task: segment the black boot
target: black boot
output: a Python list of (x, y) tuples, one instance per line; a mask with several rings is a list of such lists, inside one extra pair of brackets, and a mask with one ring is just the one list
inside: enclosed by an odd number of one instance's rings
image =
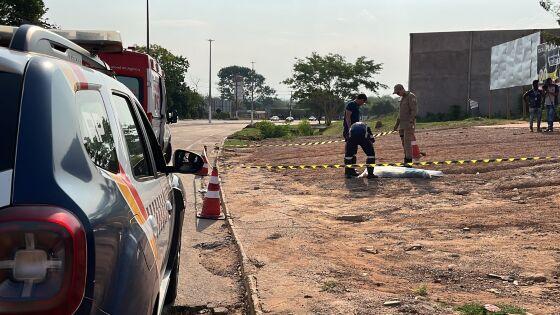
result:
[(345, 170), (345, 177), (347, 178), (351, 178), (358, 177), (359, 175), (359, 173), (354, 168), (346, 167)]
[(378, 178), (378, 176), (374, 174), (374, 168), (372, 167), (367, 167), (367, 173), (368, 171), (367, 178), (369, 179), (373, 179)]
[(405, 158), (404, 161), (405, 166), (409, 166), (406, 164), (411, 163), (414, 161), (412, 159)]
[(359, 174), (354, 167), (349, 167), (346, 165), (352, 165), (356, 164), (357, 159), (356, 159), (355, 155), (352, 159), (346, 160), (345, 158), (345, 174), (346, 178), (351, 178), (360, 176), (359, 175)]
[[(367, 166), (366, 168), (368, 173), (367, 178), (370, 179), (378, 178), (379, 177), (374, 174), (374, 166)], [(375, 157), (371, 156), (373, 157), (368, 157), (366, 160), (366, 164), (371, 165), (375, 164)]]

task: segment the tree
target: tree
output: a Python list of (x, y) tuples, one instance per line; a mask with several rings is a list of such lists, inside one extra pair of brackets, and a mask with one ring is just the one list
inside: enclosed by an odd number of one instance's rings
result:
[(364, 114), (371, 115), (375, 115), (380, 116), (390, 114), (396, 111), (399, 105), (398, 100), (394, 98), (389, 95), (383, 95), (385, 96), (369, 98), (368, 103), (364, 109)]
[[(539, 0), (538, 2), (543, 9), (551, 13), (555, 16), (557, 22), (560, 26), (560, 5), (558, 1), (548, 0)], [(549, 32), (543, 30), (542, 34), (544, 41), (557, 45), (560, 45), (560, 37), (554, 35)]]
[(254, 97), (256, 102), (261, 102), (266, 98), (274, 96), (276, 92), (272, 87), (265, 85), (265, 77), (262, 75), (249, 68), (233, 65), (235, 66), (223, 67), (218, 73), (219, 81), (218, 85), (222, 98), (232, 101), (235, 101), (235, 88), (234, 77), (239, 76), (243, 83), (245, 100), (250, 100), (251, 90), (254, 83)]
[[(547, 11), (553, 14), (558, 18), (560, 17), (560, 5), (557, 1), (549, 0), (540, 0), (538, 1), (541, 7)], [(560, 26), (560, 19), (556, 20)]]
[(375, 93), (381, 88), (387, 87), (373, 79), (382, 69), (382, 64), (376, 64), (373, 60), (369, 60), (365, 57), (360, 57), (353, 63), (347, 62), (345, 58), (338, 54), (330, 54), (322, 56), (314, 52), (311, 56), (304, 59), (297, 59), (293, 67), (293, 76), (281, 82), (291, 87), (294, 91), (293, 97), (297, 100), (304, 101), (313, 108), (325, 115), (327, 125), (329, 125), (334, 117), (342, 112), (344, 100), (352, 98), (362, 89), (368, 90)]
[[(150, 47), (150, 55), (157, 60), (164, 72), (165, 76), (165, 81), (167, 96), (167, 103), (168, 109), (177, 111), (180, 118), (197, 118), (202, 116), (204, 111), (204, 98), (194, 90), (188, 87), (184, 80), (189, 67), (189, 61), (183, 56), (174, 54), (165, 48), (153, 43)], [(144, 53), (147, 51), (145, 46), (136, 46), (137, 50)]]
[(43, 0), (0, 0), (0, 25), (22, 26), (22, 24), (31, 24), (43, 27), (50, 28), (56, 27), (49, 23), (47, 18), (44, 17), (48, 10), (45, 6)]

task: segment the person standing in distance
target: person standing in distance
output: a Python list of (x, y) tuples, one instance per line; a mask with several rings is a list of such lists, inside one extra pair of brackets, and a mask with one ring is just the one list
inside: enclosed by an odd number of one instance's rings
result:
[(399, 109), (399, 116), (394, 127), (394, 131), (399, 131), (405, 156), (404, 159), (404, 163), (411, 163), (413, 158), (412, 153), (412, 139), (414, 136), (417, 111), (417, 100), (414, 94), (405, 90), (402, 84), (397, 84), (394, 88), (394, 93), (401, 97)]
[(533, 88), (525, 93), (523, 96), (524, 101), (529, 110), (529, 121), (530, 131), (532, 132), (534, 131), (533, 126), (533, 122), (536, 117), (537, 123), (537, 132), (542, 132), (541, 127), (542, 112), (543, 100), (543, 92), (539, 88), (539, 80), (534, 80), (532, 84)]
[(557, 104), (559, 91), (558, 85), (554, 84), (551, 78), (547, 78), (544, 85), (543, 90), (545, 94), (544, 99), (544, 105), (546, 106), (548, 127), (544, 132), (553, 132), (553, 126), (555, 115), (555, 108)]

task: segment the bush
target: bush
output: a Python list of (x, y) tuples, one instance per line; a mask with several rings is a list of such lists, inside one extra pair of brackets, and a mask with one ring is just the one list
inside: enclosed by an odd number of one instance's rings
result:
[(230, 139), (246, 140), (253, 141), (259, 141), (263, 139), (264, 138), (260, 130), (256, 128), (245, 128), (241, 130), (228, 137)]
[(290, 132), (289, 127), (287, 126), (277, 125), (271, 122), (267, 121), (262, 121), (255, 124), (255, 127), (259, 129), (264, 139), (265, 138), (278, 138), (283, 137), (289, 134)]
[(463, 117), (464, 119), (462, 107), (458, 105), (454, 105), (450, 107), (450, 110), (448, 116), (448, 120), (453, 120), (453, 121), (457, 120), (461, 120)]
[(314, 132), (314, 131), (311, 125), (308, 120), (302, 120), (296, 127), (297, 132), (299, 136), (312, 136)]
[(224, 112), (218, 112), (214, 113), (212, 118), (219, 120), (223, 120), (230, 119), (230, 113)]

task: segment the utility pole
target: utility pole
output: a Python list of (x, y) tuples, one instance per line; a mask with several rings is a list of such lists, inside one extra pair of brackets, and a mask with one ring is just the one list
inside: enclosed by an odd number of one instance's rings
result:
[(208, 108), (208, 118), (210, 125), (212, 122), (212, 91), (211, 93), (212, 85), (211, 81), (212, 71), (212, 42), (215, 40), (209, 39), (208, 38), (209, 46), (209, 89)]
[(251, 125), (253, 125), (254, 115), (254, 87), (255, 75), (254, 66), (255, 62), (253, 60), (251, 63), (252, 65), (251, 84)]
[(289, 117), (292, 117), (292, 93), (294, 92), (290, 91), (289, 109)]
[(150, 42), (149, 35), (150, 31), (149, 22), (149, 0), (146, 0), (146, 5), (147, 23), (147, 46), (146, 44), (147, 51), (148, 56), (150, 53)]

